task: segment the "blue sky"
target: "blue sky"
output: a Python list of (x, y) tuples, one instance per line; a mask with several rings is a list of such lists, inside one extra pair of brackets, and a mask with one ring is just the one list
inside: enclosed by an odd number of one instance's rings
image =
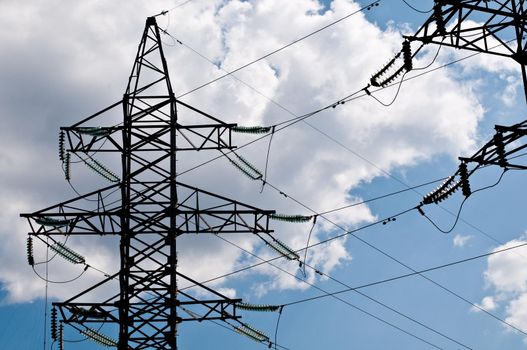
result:
[[(92, 3), (84, 1), (72, 4), (57, 0), (49, 3), (5, 1), (0, 6), (0, 22), (4, 24), (0, 42), (1, 108), (0, 184), (4, 199), (0, 217), (0, 233), (5, 243), (0, 250), (0, 338), (4, 349), (31, 349), (44, 348), (44, 285), (27, 266), (25, 254), (26, 227), (17, 213), (33, 211), (75, 196), (62, 177), (56, 153), (57, 128), (69, 125), (121, 98), (146, 17), (174, 7), (168, 16), (159, 17), (159, 24), (187, 46), (177, 45), (166, 36), (165, 51), (176, 94), (181, 94), (224, 73), (193, 52), (191, 48), (229, 71), (358, 9), (355, 3), (342, 0), (319, 4), (315, 1), (297, 0), (281, 4), (277, 1), (191, 1), (187, 3), (173, 1)], [(320, 213), (446, 177), (457, 170), (457, 155), (469, 156), (493, 135), (493, 124), (512, 124), (523, 120), (525, 103), (517, 64), (502, 58), (486, 58), (481, 55), (403, 84), (395, 104), (387, 108), (368, 97), (325, 111), (274, 136), (270, 158), (269, 182), (289, 195), (287, 199), (268, 186), (260, 195), (260, 184), (246, 178), (221, 160), (181, 176), (181, 180), (260, 207), (287, 213), (313, 214), (291, 197)], [(527, 249), (513, 251), (431, 272), (425, 274), (444, 289), (418, 275), (361, 289), (361, 293), (389, 306), (390, 310), (355, 292), (342, 293), (339, 300), (329, 297), (284, 307), (278, 329), (278, 344), (289, 349), (471, 348), (476, 349), (525, 349), (527, 337), (481, 311), (475, 311), (468, 301), (527, 332), (527, 278), (522, 269)], [(521, 191), (525, 183), (522, 172), (509, 170), (497, 187), (472, 195), (464, 205), (459, 223), (448, 235), (438, 231), (415, 210), (387, 222), (356, 232), (368, 245), (350, 236), (310, 250), (308, 262), (331, 278), (321, 277), (308, 270), (307, 285), (269, 265), (211, 284), (215, 288), (253, 303), (284, 305), (322, 294), (341, 290), (344, 285), (359, 286), (410, 272), (395, 260), (420, 270), (489, 252), (504, 245), (514, 245), (526, 241)], [(224, 120), (245, 125), (272, 125), (293, 117), (269, 99), (300, 115), (324, 106), (364, 87), (370, 77), (400, 49), (401, 34), (415, 31), (428, 15), (415, 12), (400, 0), (385, 0), (373, 9), (352, 17), (235, 74), (250, 87), (228, 77), (182, 99)], [(216, 237), (183, 237), (180, 242), (181, 270), (202, 281), (259, 261)], [(416, 206), (437, 183), (328, 215), (337, 224), (351, 231)], [(265, 346), (212, 323), (183, 323), (178, 340), (180, 348), (261, 349)], [(111, 273), (119, 266), (111, 255), (111, 241), (74, 240), (70, 243), (95, 266)], [(456, 218), (443, 209), (456, 213), (463, 197), (458, 193), (440, 206), (423, 208), (440, 228), (449, 228)], [(49, 285), (48, 302), (66, 300), (73, 290), (82, 290), (102, 278), (91, 270), (76, 285)], [(278, 237), (297, 250), (305, 246), (310, 224), (275, 226)], [(278, 313), (245, 313), (243, 320), (274, 337)], [(74, 168), (74, 184), (82, 192), (107, 185), (83, 168)], [(224, 237), (267, 260), (275, 254), (251, 237)], [(470, 179), (474, 190), (497, 182), (500, 169), (484, 169)], [(52, 278), (64, 281), (79, 273), (79, 267), (57, 262), (49, 265)], [(264, 167), (267, 142), (259, 142), (240, 153), (260, 167)], [(344, 233), (337, 227), (319, 218), (312, 243)], [(181, 155), (179, 169), (188, 169), (215, 154)], [(470, 54), (442, 49), (433, 68)], [(432, 60), (437, 48), (432, 46), (413, 65), (424, 66)], [(296, 262), (278, 260), (278, 266), (300, 277)], [(94, 349), (97, 345), (84, 341), (66, 344), (65, 349)], [(378, 94), (379, 99), (390, 102), (396, 91), (392, 88)], [(432, 1), (411, 1), (421, 10), (431, 9)], [(83, 340), (75, 330), (66, 330), (67, 340)], [(239, 138), (234, 141), (241, 145), (251, 138)], [(102, 329), (114, 337), (113, 329)], [(36, 254), (46, 254), (41, 246)]]

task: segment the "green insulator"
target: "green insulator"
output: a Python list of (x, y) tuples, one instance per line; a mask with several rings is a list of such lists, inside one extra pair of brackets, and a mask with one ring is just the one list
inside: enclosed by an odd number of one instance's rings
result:
[(281, 306), (273, 305), (262, 305), (246, 303), (241, 302), (237, 304), (236, 303), (237, 308), (244, 310), (250, 311), (261, 312), (274, 312), (279, 310)]
[(79, 132), (79, 133), (94, 136), (105, 136), (109, 135), (112, 131), (112, 129), (110, 128), (96, 127), (79, 127), (75, 129)]
[(91, 169), (107, 180), (111, 182), (120, 182), (120, 178), (114, 173), (111, 171), (105, 166), (96, 160), (91, 158), (90, 159), (84, 160), (84, 163)]
[(261, 331), (258, 330), (251, 326), (247, 324), (242, 324), (242, 325), (238, 327), (234, 327), (235, 331), (250, 338), (251, 339), (258, 342), (269, 342), (269, 337)]
[(269, 242), (266, 243), (277, 252), (289, 260), (299, 260), (300, 258), (298, 254), (292, 249), (290, 248), (284, 243), (277, 239), (273, 238), (273, 241)]
[(232, 160), (231, 158), (227, 157), (228, 160), (238, 169), (245, 175), (251, 179), (253, 180), (257, 180), (262, 178), (263, 177), (262, 173), (249, 163), (242, 158), (238, 156), (236, 157), (240, 160), (238, 161)]
[(86, 330), (81, 330), (80, 333), (84, 335), (99, 344), (108, 347), (116, 347), (117, 345), (117, 341), (106, 335), (99, 332), (99, 331), (89, 328), (84, 329)]
[(59, 242), (56, 243), (49, 247), (51, 249), (68, 261), (69, 261), (74, 264), (84, 264), (85, 262), (85, 258), (71, 249), (67, 247), (63, 244)]
[(270, 132), (272, 128), (272, 127), (252, 126), (239, 126), (237, 125), (232, 128), (232, 131), (240, 133), (253, 134), (265, 134)]
[(270, 219), (287, 222), (298, 223), (303, 223), (308, 222), (314, 217), (312, 216), (297, 215), (277, 214), (272, 214), (268, 217), (270, 217)]
[(64, 220), (56, 219), (49, 217), (37, 217), (39, 218), (35, 218), (35, 222), (43, 226), (50, 226), (57, 227), (66, 226), (70, 224), (71, 220)]

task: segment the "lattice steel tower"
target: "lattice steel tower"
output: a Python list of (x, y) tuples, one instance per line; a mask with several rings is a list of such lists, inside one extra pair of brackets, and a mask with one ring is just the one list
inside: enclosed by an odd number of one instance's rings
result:
[[(177, 349), (177, 325), (184, 321), (219, 320), (232, 320), (236, 325), (235, 330), (262, 342), (269, 342), (269, 338), (240, 321), (236, 310), (242, 306), (241, 300), (229, 298), (177, 271), (177, 237), (189, 233), (208, 233), (217, 234), (231, 232), (255, 234), (272, 246), (283, 248), (284, 255), (294, 254), (270, 235), (269, 220), (275, 211), (266, 211), (177, 182), (176, 155), (178, 151), (188, 151), (232, 149), (231, 133), (236, 124), (227, 124), (176, 99), (171, 86), (158, 28), (154, 17), (149, 17), (147, 21), (124, 96), (122, 100), (70, 127), (61, 128), (61, 156), (68, 181), (71, 155), (78, 156), (81, 161), (115, 184), (31, 214), (20, 214), (29, 221), (31, 230), (28, 242), (29, 263), (34, 264), (32, 253), (32, 238), (39, 239), (60, 255), (77, 264), (85, 264), (84, 258), (66, 246), (61, 238), (65, 236), (92, 235), (114, 235), (119, 238), (120, 268), (118, 272), (64, 302), (53, 303), (52, 324), (52, 336), (60, 341), (62, 325), (69, 325), (87, 336), (107, 345), (116, 346), (119, 350), (140, 349)], [(116, 154), (121, 158), (121, 177), (110, 171), (95, 155)], [(90, 302), (98, 288), (106, 288), (118, 279), (118, 293), (101, 302)], [(211, 296), (208, 300), (200, 300), (188, 291), (178, 290), (178, 280), (196, 285)], [(123, 115), (122, 123), (113, 126), (101, 127), (100, 119), (117, 111), (121, 107)], [(116, 341), (100, 333), (93, 325), (114, 324), (120, 334)], [(192, 114), (192, 125), (183, 125), (178, 120), (178, 113)]]

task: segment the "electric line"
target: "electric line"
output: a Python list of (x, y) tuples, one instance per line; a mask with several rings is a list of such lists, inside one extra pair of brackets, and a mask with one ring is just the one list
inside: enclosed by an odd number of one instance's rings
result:
[(419, 13), (425, 14), (429, 13), (433, 11), (433, 8), (429, 10), (423, 11), (425, 10), (420, 10), (415, 7), (412, 5), (406, 0), (402, 0), (408, 7), (415, 11)]
[(176, 97), (177, 98), (181, 98), (226, 77), (247, 67), (264, 59), (289, 47), (318, 33), (352, 16), (364, 11), (372, 8), (379, 5), (382, 0), (377, 0), (363, 7), (358, 10), (336, 20), (316, 30), (293, 41), (292, 42), (272, 51), (235, 69), (212, 80), (188, 91)]
[[(351, 287), (332, 293), (337, 294), (347, 293), (353, 290), (357, 290), (379, 285), (391, 282), (429, 272), (439, 270), (457, 265), (484, 258), (509, 251), (514, 252), (517, 248), (527, 247), (527, 243), (523, 243), (517, 245), (492, 251), (491, 252), (478, 255), (444, 264), (401, 275), (361, 285), (355, 287)], [(321, 295), (294, 301), (284, 304), (286, 306), (298, 304), (312, 301), (328, 297), (328, 295)]]
[[(399, 311), (376, 299), (371, 297), (364, 293), (357, 290), (353, 290), (357, 293), (379, 305), (433, 332), (467, 349), (472, 349), (464, 344), (425, 324)], [(291, 276), (303, 283), (305, 283), (314, 288), (322, 292), (327, 296), (335, 297), (335, 295), (321, 288), (310, 282), (295, 275), (273, 263), (267, 263), (271, 266), (286, 274)], [(265, 262), (264, 259), (249, 251), (233, 242), (230, 241), (220, 236), (215, 236), (234, 246), (248, 254), (260, 260)], [(307, 266), (317, 273), (322, 274), (332, 280), (350, 289), (350, 286), (327, 274), (321, 272), (312, 266), (308, 265), (304, 263), (304, 266)], [(340, 297), (336, 299), (342, 302), (343, 301)], [(281, 307), (287, 306), (286, 304), (282, 304)], [(358, 307), (357, 309), (362, 312)]]
[[(394, 257), (394, 256), (370, 243), (356, 234), (348, 231), (342, 226), (323, 215), (319, 216), (336, 227), (346, 232), (346, 233), (329, 238), (332, 240), (348, 234), (355, 238), (360, 242), (383, 255), (402, 266), (413, 272), (418, 272), (409, 265)], [(418, 275), (436, 286), (468, 304), (476, 308), (497, 320), (527, 336), (527, 333), (503, 319), (488, 311), (457, 293), (432, 279), (424, 275), (418, 273)], [(306, 209), (311, 212), (316, 213), (313, 209), (294, 198), (288, 195), (289, 198)], [(406, 210), (398, 214), (399, 216), (418, 208), (414, 207)], [(280, 190), (268, 182), (268, 185), (280, 192)]]
[[(469, 197), (465, 197), (460, 205), (459, 209), (456, 216), (455, 220), (450, 229), (445, 230), (440, 228), (433, 220), (426, 215), (424, 211), (420, 207), (419, 213), (420, 211), (421, 215), (425, 217), (436, 229), (445, 234), (447, 234), (451, 233), (456, 226), (460, 217), (461, 212), (464, 204)], [(507, 169), (505, 168), (499, 178), (494, 184), (487, 186), (483, 187), (472, 192), (472, 195), (478, 192), (495, 187), (496, 186), (500, 183)]]

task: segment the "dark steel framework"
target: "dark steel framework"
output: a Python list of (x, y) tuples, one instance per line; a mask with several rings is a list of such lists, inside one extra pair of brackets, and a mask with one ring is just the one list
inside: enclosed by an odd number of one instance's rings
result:
[(409, 41), (417, 40), (426, 44), (431, 43), (511, 58), (520, 64), (526, 99), (527, 99), (527, 74), (526, 70), (527, 60), (527, 13), (523, 0), (434, 0), (433, 13), (415, 35), (406, 37)]
[[(227, 124), (175, 98), (171, 85), (155, 16), (147, 19), (127, 88), (122, 100), (70, 127), (61, 128), (66, 134), (67, 151), (79, 155), (81, 159), (93, 160), (93, 154), (117, 153), (121, 156), (122, 179), (113, 179), (116, 183), (110, 186), (30, 214), (20, 214), (28, 220), (31, 229), (30, 236), (57, 242), (59, 237), (81, 235), (116, 235), (120, 240), (120, 268), (118, 272), (64, 302), (53, 303), (63, 323), (85, 332), (87, 326), (109, 323), (119, 324), (119, 338), (115, 345), (119, 350), (140, 349), (177, 349), (178, 324), (185, 321), (220, 320), (233, 320), (243, 326), (237, 313), (237, 304), (242, 300), (229, 298), (177, 271), (177, 236), (189, 233), (233, 233), (270, 234), (269, 217), (275, 212), (256, 208), (176, 181), (176, 156), (178, 151), (190, 151), (232, 149), (231, 132), (235, 124)], [(106, 300), (95, 303), (85, 301), (92, 292), (114, 280), (119, 281), (119, 292)], [(115, 111), (120, 106), (124, 117), (122, 123), (108, 127), (96, 127), (99, 118)], [(192, 293), (178, 289), (178, 281), (186, 281), (212, 296), (206, 300), (197, 299)], [(192, 113), (206, 123), (186, 125), (178, 123), (178, 113)], [(115, 195), (120, 196), (117, 201), (111, 200)]]

